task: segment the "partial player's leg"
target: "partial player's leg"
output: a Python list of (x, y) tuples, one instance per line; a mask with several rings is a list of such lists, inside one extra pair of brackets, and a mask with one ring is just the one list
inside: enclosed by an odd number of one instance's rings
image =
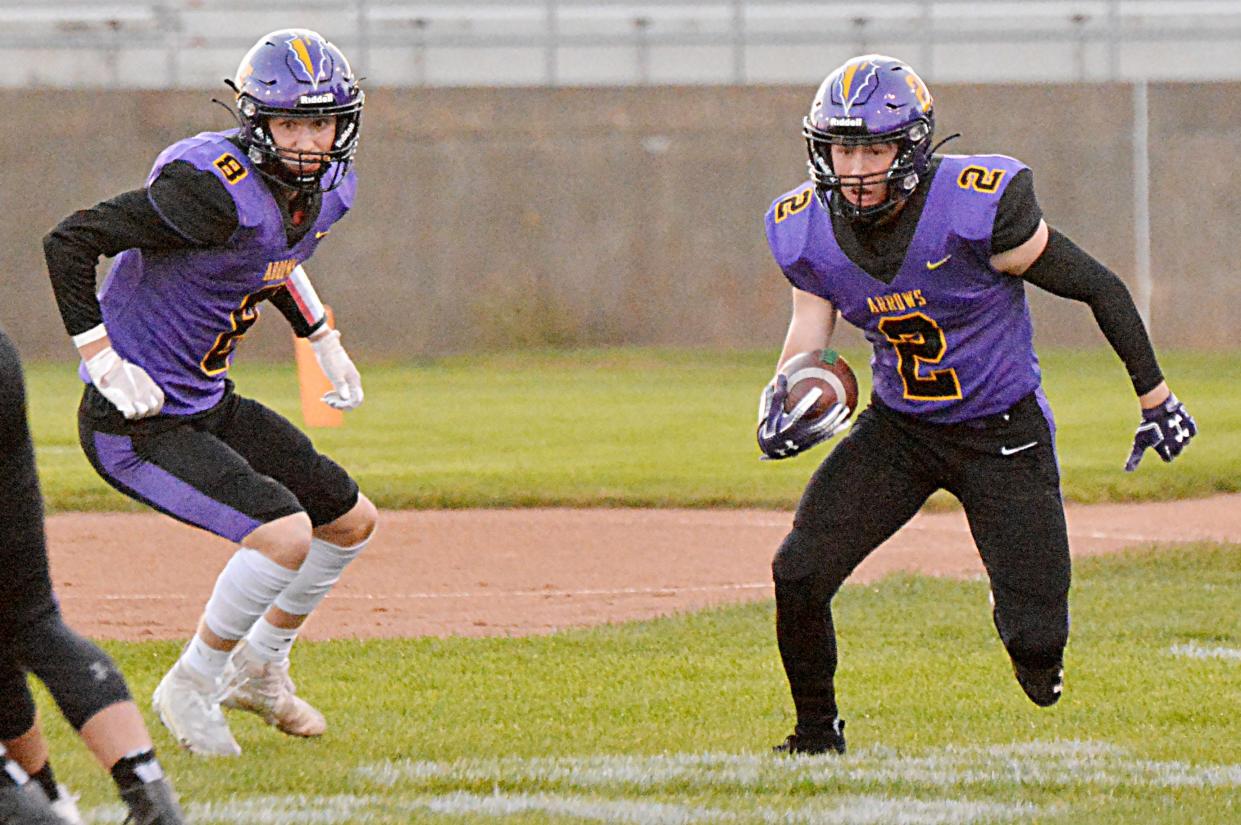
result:
[(191, 421), (159, 419), (137, 424), (126, 424), (92, 388), (87, 388), (79, 416), (81, 442), (93, 466), (111, 485), (169, 515), (242, 544), (218, 578), (195, 635), (152, 697), (162, 721), (185, 747), (202, 755), (235, 755), (240, 752), (220, 709), (223, 672), (232, 649), (293, 579), (310, 548), (311, 522), (292, 492), (254, 468), (243, 457), (209, 431), (212, 421), (229, 417), (237, 398), (228, 395), (211, 414)]
[[(6, 335), (0, 331), (0, 514), (0, 564), (6, 572), (0, 583), (0, 740), (14, 748), (14, 760), (28, 774), (34, 774), (48, 802), (55, 802), (61, 789), (53, 777), (44, 740), (30, 735), (36, 724), (36, 709), (21, 659), (30, 638), (29, 628), (44, 617), (57, 614), (48, 567), (43, 520), (43, 507), (27, 420), (24, 379), (17, 353)], [(88, 683), (60, 683), (61, 694), (81, 688), (96, 698)], [(60, 805), (66, 815), (76, 811), (68, 794)], [(108, 687), (101, 694), (109, 696)]]
[[(182, 825), (184, 818), (171, 787), (156, 758), (142, 718), (132, 700), (113, 704), (94, 714), (78, 730), (81, 738), (99, 762), (111, 775), (130, 818), (125, 821), (147, 825)], [(47, 743), (36, 720), (21, 734), (0, 736), (11, 757), (39, 786), (61, 825), (81, 825), (84, 821), (77, 807), (75, 798), (57, 780), (50, 763)], [(0, 704), (7, 700), (11, 692), (0, 692)], [(7, 723), (0, 731), (12, 731)]]
[[(0, 737), (0, 742), (11, 760), (19, 765), (33, 783), (37, 783), (44, 797), (49, 803), (52, 810), (60, 819), (64, 825), (86, 825), (76, 803), (76, 798), (68, 788), (59, 782), (51, 763), (49, 747), (37, 720), (22, 734), (16, 737), (8, 735)], [(0, 692), (0, 702), (4, 695)]]
[(226, 668), (224, 706), (251, 711), (286, 734), (305, 737), (320, 736), (327, 728), (323, 714), (296, 694), (296, 687), (289, 674), (290, 652), (304, 622), (339, 579), (344, 569), (368, 544), (377, 516), (374, 506), (365, 496), (359, 495), (357, 502), (345, 515), (315, 529), (308, 554), (297, 575), (234, 651)]
[(0, 748), (0, 825), (64, 825), (64, 821), (52, 810), (37, 783), (33, 783), (21, 768), (5, 756), (2, 748)]
[[(0, 512), (0, 562), (7, 573), (0, 584), (0, 738), (9, 742), (23, 766), (46, 791), (56, 813), (71, 823), (77, 815), (75, 803), (55, 781), (27, 683), (26, 671), (32, 672), (44, 683), (64, 716), (78, 732), (104, 769), (111, 769), (127, 754), (139, 764), (158, 770), (148, 733), (120, 672), (107, 654), (64, 624), (52, 592), (44, 531), (42, 502), (26, 415), (24, 382), (17, 354), (7, 337), (0, 331)], [(148, 822), (175, 825), (183, 821), (175, 805)], [(87, 733), (92, 721), (104, 717), (124, 720), (125, 725), (96, 729), (96, 737)], [(149, 781), (134, 775), (132, 784), (117, 783), (121, 793)]]
[(814, 474), (798, 506), (793, 527), (776, 554), (773, 565), (777, 611), (777, 640), (797, 713), (796, 733), (779, 749), (812, 752), (832, 749), (843, 752), (844, 741), (837, 710), (834, 681), (837, 663), (836, 641), (830, 602), (846, 578), (866, 556), (907, 522), (936, 488), (931, 467), (914, 439), (892, 422), (890, 413), (881, 413), (872, 407), (860, 414), (849, 435), (830, 454)]
[(20, 751), (21, 741), (36, 724), (37, 716), (37, 708), (28, 683), (28, 676), (14, 661), (4, 642), (0, 642), (0, 751), (6, 747), (5, 743), (17, 743)]
[[(125, 753), (145, 753), (153, 763), (155, 758), (149, 737), (124, 680), (110, 658), (94, 644), (66, 627), (57, 610), (51, 609), (28, 621), (23, 617), (11, 625), (0, 703), (14, 707), (0, 713), (0, 737), (12, 757), (41, 786), (55, 813), (68, 823), (82, 823), (74, 798), (55, 778), (45, 740), (36, 722), (34, 706), (24, 685), (16, 682), (9, 671), (15, 667), (32, 673), (43, 682), (66, 720), (80, 733), (91, 717), (117, 713), (128, 714), (134, 725), (112, 736), (92, 740), (83, 734), (83, 739), (104, 769), (110, 769)], [(24, 684), (26, 676), (23, 671), (19, 677)]]
[(289, 654), (302, 624), (340, 578), (346, 566), (363, 551), (373, 532), (377, 518), (376, 508), (358, 490), (357, 485), (339, 465), (316, 450), (309, 438), (289, 421), (255, 401), (241, 398), (232, 416), (214, 431), (260, 472), (271, 476), (295, 494), (308, 515), (314, 532), (306, 558), (299, 571), (230, 657), (225, 705), (254, 712), (287, 734), (312, 737), (323, 733), (327, 724), (322, 714), (297, 695), (289, 671)]
[[(1069, 635), (1068, 597), (1071, 574), (1070, 553), (1052, 429), (1034, 399), (1028, 399), (1010, 411), (1011, 420), (1001, 427), (989, 429), (975, 439), (973, 455), (964, 464), (960, 483), (954, 491), (963, 503), (972, 533), (989, 576), (994, 603), (993, 618), (1000, 637), (1012, 661), (1018, 681), (1031, 700), (1041, 706), (1050, 706), (1060, 699), (1063, 683), (1063, 654)], [(1035, 441), (1034, 446), (1014, 453), (1007, 451)]]
[(242, 544), (218, 576), (195, 633), (153, 694), (153, 701), (161, 719), (182, 744), (196, 754), (212, 756), (233, 756), (241, 753), (220, 708), (230, 692), (229, 658), (244, 644), (240, 642), (294, 577), (308, 550), (311, 536), (308, 516), (300, 512), (266, 523), (242, 538)]
[(47, 744), (37, 724), (35, 709), (26, 681), (26, 675), (15, 662), (30, 670), (45, 684), (59, 708), (103, 768), (109, 772), (133, 822), (148, 825), (182, 825), (184, 817), (158, 760), (143, 720), (112, 660), (99, 648), (64, 625), (58, 612), (51, 612), (30, 625), (18, 625), (0, 662), (0, 739), (10, 748), (10, 754), (41, 787), (60, 823), (82, 822), (73, 797), (57, 782), (50, 763)]
[[(157, 759), (146, 726), (114, 662), (96, 645), (67, 627), (56, 611), (22, 627), (11, 650), (21, 665), (42, 681), (66, 719), (77, 732), (100, 764), (111, 774), (120, 795), (138, 821), (176, 825), (183, 817)], [(33, 747), (30, 759), (21, 759), (24, 768), (33, 775), (44, 765), (47, 748)], [(41, 736), (31, 721), (22, 737), (34, 732), (36, 745), (41, 744)], [(13, 747), (14, 756), (20, 758), (18, 746)], [(59, 796), (49, 790), (49, 799)], [(145, 810), (147, 819), (137, 817)]]

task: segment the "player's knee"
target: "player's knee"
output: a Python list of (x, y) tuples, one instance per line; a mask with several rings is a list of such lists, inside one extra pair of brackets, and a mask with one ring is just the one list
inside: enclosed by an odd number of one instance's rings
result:
[(829, 536), (796, 523), (777, 551), (772, 564), (773, 578), (791, 580), (813, 577), (820, 587), (826, 587), (829, 595), (833, 595), (851, 571), (850, 567), (841, 564)]
[(86, 722), (106, 707), (132, 698), (124, 679), (114, 661), (99, 647), (65, 625), (58, 612), (49, 616), (22, 636), (22, 662), (46, 687), (67, 721), (76, 729), (80, 729)]
[(304, 512), (289, 515), (263, 525), (252, 532), (242, 541), (245, 546), (256, 550), (269, 559), (289, 570), (298, 570), (306, 559), (313, 534), (310, 518)]
[(314, 533), (317, 538), (339, 547), (353, 547), (368, 540), (376, 528), (378, 520), (378, 511), (374, 504), (364, 495), (359, 493), (357, 502), (349, 511), (332, 522), (315, 529)]
[(1060, 661), (1068, 641), (1070, 624), (1066, 592), (1055, 597), (1031, 598), (1004, 588), (992, 586), (993, 619), (1001, 640), (1012, 659), (1030, 667), (1048, 667)]
[(1048, 621), (1011, 619), (996, 622), (1003, 644), (1012, 659), (1029, 667), (1049, 667), (1061, 661), (1068, 640), (1069, 630), (1067, 619), (1055, 619)]
[(1064, 628), (1029, 628), (1004, 641), (1006, 649), (1013, 660), (1034, 668), (1050, 667), (1062, 661), (1068, 638), (1067, 627)]
[(360, 495), (357, 503), (348, 513), (331, 523), (315, 530), (315, 538), (305, 562), (290, 586), (283, 591), (275, 601), (275, 607), (293, 615), (309, 615), (340, 579), (345, 569), (364, 549), (369, 542), (377, 523), (377, 510), (369, 500)]
[(815, 543), (806, 530), (795, 527), (787, 535), (773, 558), (772, 565), (773, 580), (793, 581), (807, 578), (817, 571), (815, 561)]

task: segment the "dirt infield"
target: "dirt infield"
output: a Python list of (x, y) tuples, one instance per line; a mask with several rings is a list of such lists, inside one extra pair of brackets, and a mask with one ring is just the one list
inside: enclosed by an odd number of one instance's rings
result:
[[(469, 511), (384, 512), (377, 537), (306, 626), (306, 639), (469, 635), (527, 635), (576, 626), (646, 618), (709, 606), (771, 597), (769, 559), (790, 524), (790, 513), (766, 511), (604, 510), (491, 510)], [(71, 514), (52, 517), (48, 523), (53, 575), (66, 615), (74, 627), (94, 637), (131, 640), (187, 638), (219, 572), (235, 548), (229, 543), (156, 514)], [(1208, 540), (1241, 542), (1241, 494), (1192, 501), (1127, 505), (1069, 506), (1068, 519), (1074, 557), (1110, 552), (1139, 543)], [(920, 515), (864, 563), (850, 581), (870, 581), (899, 570), (963, 578), (983, 574), (962, 513)]]

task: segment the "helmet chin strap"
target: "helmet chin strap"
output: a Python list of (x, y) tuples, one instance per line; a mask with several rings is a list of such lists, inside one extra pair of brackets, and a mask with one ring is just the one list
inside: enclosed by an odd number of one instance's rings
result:
[(939, 149), (941, 147), (951, 141), (962, 136), (962, 133), (954, 133), (949, 135), (936, 143), (932, 148), (929, 154), (934, 155)]

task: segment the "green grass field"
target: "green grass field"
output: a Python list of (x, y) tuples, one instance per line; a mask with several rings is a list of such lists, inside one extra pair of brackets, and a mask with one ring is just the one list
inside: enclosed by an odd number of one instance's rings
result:
[[(232, 718), (245, 753), (239, 761), (203, 761), (177, 751), (161, 726), (149, 717), (158, 746), (195, 823), (699, 823), (1184, 823), (1231, 823), (1241, 812), (1241, 546), (1199, 545), (1083, 562), (1076, 568), (1067, 698), (1050, 712), (1033, 707), (1016, 686), (990, 623), (985, 584), (907, 577), (845, 589), (835, 602), (843, 664), (839, 687), (851, 747), (845, 759), (776, 759), (766, 750), (790, 731), (793, 714), (775, 646), (770, 602), (659, 620), (530, 638), (299, 643), (295, 670), (304, 694), (327, 712), (333, 727), (321, 741), (290, 741), (246, 716)], [(825, 448), (791, 462), (759, 463), (752, 433), (757, 392), (769, 375), (774, 352), (611, 351), (505, 353), (403, 365), (364, 365), (367, 401), (343, 429), (313, 434), (382, 507), (563, 506), (791, 507)], [(1044, 358), (1047, 391), (1057, 412), (1066, 495), (1078, 501), (1155, 500), (1241, 490), (1241, 401), (1232, 354), (1164, 354), (1162, 364), (1203, 429), (1201, 439), (1173, 466), (1149, 456), (1135, 475), (1121, 472), (1138, 413), (1122, 368), (1110, 353), (1050, 352)], [(141, 510), (95, 478), (77, 446), (74, 411), (80, 387), (67, 364), (29, 366), (33, 423), (45, 493), (52, 510)], [(80, 792), (91, 822), (121, 822), (108, 781), (40, 692), (59, 775)], [(147, 712), (147, 696), (179, 648), (176, 643), (108, 643)], [(292, 367), (252, 364), (235, 371), (240, 390), (299, 420)], [(849, 353), (868, 392), (864, 354)]]
[[(316, 443), (354, 473), (367, 493), (382, 507), (567, 506), (750, 507), (791, 508), (826, 447), (785, 463), (760, 463), (753, 435), (758, 392), (771, 373), (775, 352), (623, 350), (560, 352), (518, 352), (451, 358), (413, 365), (363, 365), (366, 401), (342, 429), (315, 432)], [(1121, 364), (1110, 352), (1048, 352), (1043, 357), (1047, 391), (1056, 410), (1066, 497), (1079, 501), (1147, 500), (1198, 496), (1241, 489), (1241, 398), (1234, 353), (1163, 353), (1162, 366), (1198, 421), (1203, 434), (1176, 464), (1165, 466), (1150, 453), (1137, 474), (1121, 472), (1138, 418), (1136, 402)], [(90, 470), (77, 443), (75, 413), (80, 385), (68, 364), (38, 364), (28, 367), (33, 423), (45, 493), (51, 511), (142, 509), (109, 488)], [(234, 373), (240, 390), (300, 421), (293, 367), (243, 363)], [(864, 352), (848, 354), (868, 395), (869, 373)]]
[[(230, 717), (245, 754), (238, 760), (206, 761), (178, 752), (157, 722), (151, 727), (169, 769), (196, 823), (853, 823), (932, 825), (939, 823), (1234, 823), (1241, 810), (1241, 546), (1201, 545), (1082, 561), (1076, 569), (1066, 698), (1051, 710), (1036, 709), (1019, 690), (990, 624), (986, 584), (906, 576), (844, 589), (835, 603), (843, 657), (838, 689), (851, 749), (848, 756), (782, 759), (766, 752), (790, 730), (793, 716), (775, 646), (771, 602), (652, 621), (521, 639), (419, 639), (406, 641), (299, 643), (294, 666), (304, 694), (326, 711), (333, 727), (320, 741), (289, 740), (244, 715)], [(60, 776), (81, 793), (92, 822), (120, 822), (110, 785), (41, 696)], [(178, 649), (174, 643), (108, 644), (143, 702)]]

